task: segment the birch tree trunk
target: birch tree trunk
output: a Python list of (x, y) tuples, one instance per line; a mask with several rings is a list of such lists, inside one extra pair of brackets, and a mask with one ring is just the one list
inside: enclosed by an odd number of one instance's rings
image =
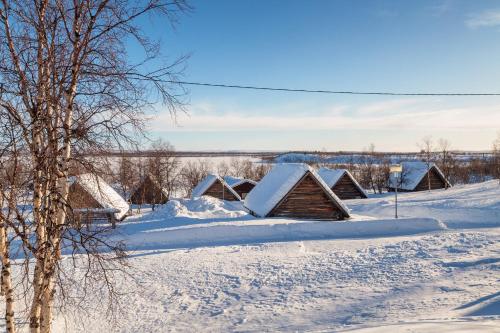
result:
[[(16, 332), (14, 318), (15, 320), (14, 305), (14, 296), (12, 282), (12, 277), (11, 264), (9, 254), (9, 250), (7, 244), (7, 227), (5, 221), (0, 217), (0, 253), (2, 265), (1, 274), (1, 287), (2, 293), (5, 298), (5, 314), (6, 330), (8, 333), (12, 333)], [(3, 200), (0, 200), (0, 207), (3, 207)]]

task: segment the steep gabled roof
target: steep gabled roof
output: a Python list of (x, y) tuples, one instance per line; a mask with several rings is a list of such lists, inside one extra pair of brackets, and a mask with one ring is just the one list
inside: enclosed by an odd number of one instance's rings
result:
[(108, 184), (100, 177), (89, 173), (90, 174), (83, 174), (73, 177), (71, 177), (70, 182), (78, 184), (83, 189), (102, 206), (104, 210), (113, 211), (117, 220), (123, 219), (129, 210), (129, 206), (127, 202)]
[[(402, 183), (398, 187), (399, 189), (413, 191), (426, 175), (429, 170), (433, 169), (437, 172), (440, 178), (449, 186), (451, 185), (442, 172), (434, 163), (429, 163), (429, 169), (426, 162), (418, 161), (414, 161), (410, 162), (402, 162)], [(394, 174), (390, 174), (389, 187), (395, 188), (398, 180), (396, 178)]]
[(276, 164), (268, 173), (254, 188), (245, 198), (244, 205), (257, 216), (264, 217), (268, 215), (297, 184), (303, 178), (305, 174), (309, 172), (322, 188), (335, 205), (347, 216), (349, 216), (349, 210), (312, 168), (306, 164), (300, 163), (284, 163), (282, 164)]
[[(139, 195), (138, 192), (140, 189), (141, 191), (144, 186), (152, 186), (156, 187), (157, 192), (158, 191), (166, 198), (168, 198), (169, 194), (167, 189), (162, 187), (159, 183), (151, 174), (148, 174), (143, 177), (142, 177), (141, 181), (137, 187), (135, 189), (130, 196), (130, 200), (134, 203), (133, 201), (136, 195)], [(154, 191), (155, 189), (153, 188), (147, 188), (148, 191)]]
[(256, 186), (257, 182), (253, 180), (250, 179), (240, 178), (229, 176), (225, 176), (223, 179), (229, 186), (233, 188), (247, 182), (252, 184)]
[(236, 191), (230, 186), (225, 182), (223, 178), (217, 175), (213, 174), (209, 174), (193, 189), (191, 197), (193, 198), (202, 196), (217, 180), (220, 181), (223, 186), (237, 198), (241, 198), (240, 197)]
[(328, 186), (328, 187), (333, 188), (344, 175), (348, 176), (354, 184), (358, 190), (366, 196), (367, 196), (366, 192), (352, 175), (347, 169), (331, 169), (323, 167), (318, 170), (318, 174)]

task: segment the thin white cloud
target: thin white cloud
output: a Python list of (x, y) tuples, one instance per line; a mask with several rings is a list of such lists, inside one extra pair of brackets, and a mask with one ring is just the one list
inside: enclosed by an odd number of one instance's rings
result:
[(493, 27), (500, 26), (500, 9), (491, 9), (479, 13), (473, 14), (464, 22), (468, 27), (473, 29), (477, 28), (486, 27)]
[[(419, 104), (415, 101), (407, 100), (406, 102), (400, 101), (391, 101), (372, 104), (354, 109), (355, 112), (327, 112), (311, 115), (275, 115), (271, 113), (265, 116), (252, 114), (248, 112), (231, 112), (220, 114), (205, 112), (199, 113), (195, 112), (188, 116), (180, 116), (177, 120), (178, 125), (172, 124), (168, 115), (158, 115), (151, 124), (151, 129), (157, 131), (193, 131), (197, 132), (206, 131), (220, 132), (269, 130), (274, 131), (297, 130), (334, 130), (338, 129), (359, 130), (388, 130), (395, 129), (418, 130), (427, 129), (435, 131), (458, 130), (497, 129), (500, 122), (500, 105), (452, 108), (431, 108), (426, 104)], [(381, 112), (381, 110), (390, 110), (390, 112)]]
[(433, 16), (440, 17), (449, 12), (453, 7), (454, 0), (443, 0), (441, 2), (431, 6), (429, 8), (430, 11)]

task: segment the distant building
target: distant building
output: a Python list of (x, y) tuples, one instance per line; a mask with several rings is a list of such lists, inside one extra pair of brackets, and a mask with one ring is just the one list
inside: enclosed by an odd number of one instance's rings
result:
[(227, 177), (224, 177), (225, 182), (234, 189), (243, 200), (249, 192), (254, 188), (257, 183), (258, 182), (248, 179), (238, 178), (229, 176), (225, 176)]
[(360, 199), (367, 198), (367, 195), (365, 191), (348, 170), (344, 169), (337, 169), (321, 168), (317, 171), (319, 175), (328, 186), (339, 198), (343, 200), (352, 199)]
[(245, 207), (254, 215), (260, 217), (279, 217), (303, 219), (318, 220), (342, 220), (350, 217), (348, 209), (314, 170), (306, 164), (298, 163), (291, 163), (289, 164), (276, 164), (245, 198)]
[(428, 180), (430, 177), (430, 182), (431, 190), (451, 187), (451, 185), (439, 168), (433, 163), (428, 166), (426, 162), (416, 161), (412, 162), (402, 162), (402, 172), (399, 180), (395, 178), (392, 173), (389, 179), (389, 191), (394, 191), (397, 184), (398, 186), (398, 191), (406, 192), (417, 191), (422, 191), (429, 190), (429, 184)]
[(123, 220), (127, 215), (129, 211), (129, 205), (117, 192), (100, 177), (92, 174), (82, 174), (77, 176), (71, 177), (70, 184), (68, 201), (72, 211), (72, 217), (77, 223), (82, 222), (91, 222), (95, 220), (106, 220), (113, 224), (117, 221)]
[(161, 187), (159, 183), (153, 179), (151, 175), (148, 175), (144, 177), (139, 185), (132, 194), (130, 198), (130, 203), (139, 205), (146, 204), (163, 204), (167, 202), (168, 198), (168, 193), (165, 189)]
[(241, 199), (238, 193), (221, 178), (219, 175), (210, 174), (206, 177), (193, 189), (191, 197), (200, 197), (204, 195), (211, 196), (222, 200), (235, 201), (240, 201)]

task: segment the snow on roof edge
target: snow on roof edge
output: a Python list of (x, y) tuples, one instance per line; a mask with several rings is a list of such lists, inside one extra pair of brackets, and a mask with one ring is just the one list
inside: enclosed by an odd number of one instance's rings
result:
[[(349, 171), (350, 170), (344, 169), (332, 169), (324, 167), (322, 167), (317, 172), (319, 176), (323, 179), (330, 189), (334, 187), (342, 177), (345, 174), (347, 174), (349, 178), (353, 181), (354, 184), (358, 189), (361, 192), (367, 197), (367, 193), (366, 192), (361, 186), (359, 183)], [(326, 173), (328, 173), (331, 171), (336, 171), (339, 173), (338, 178), (336, 174), (335, 177), (330, 177), (332, 178), (327, 177)], [(328, 178), (330, 179), (325, 179)]]
[(338, 198), (321, 178), (309, 165), (302, 163), (278, 163), (271, 170), (255, 187), (247, 196), (244, 201), (244, 206), (258, 216), (263, 217), (267, 216), (304, 176), (307, 172), (311, 173), (318, 183), (325, 191), (332, 201), (342, 210), (346, 217), (350, 217), (349, 210), (342, 201)]
[(241, 201), (241, 199), (237, 192), (230, 186), (228, 184), (223, 178), (218, 175), (214, 174), (208, 174), (192, 191), (191, 198), (199, 197), (203, 195), (214, 183), (215, 181), (219, 180), (223, 185), (225, 187), (237, 198)]

